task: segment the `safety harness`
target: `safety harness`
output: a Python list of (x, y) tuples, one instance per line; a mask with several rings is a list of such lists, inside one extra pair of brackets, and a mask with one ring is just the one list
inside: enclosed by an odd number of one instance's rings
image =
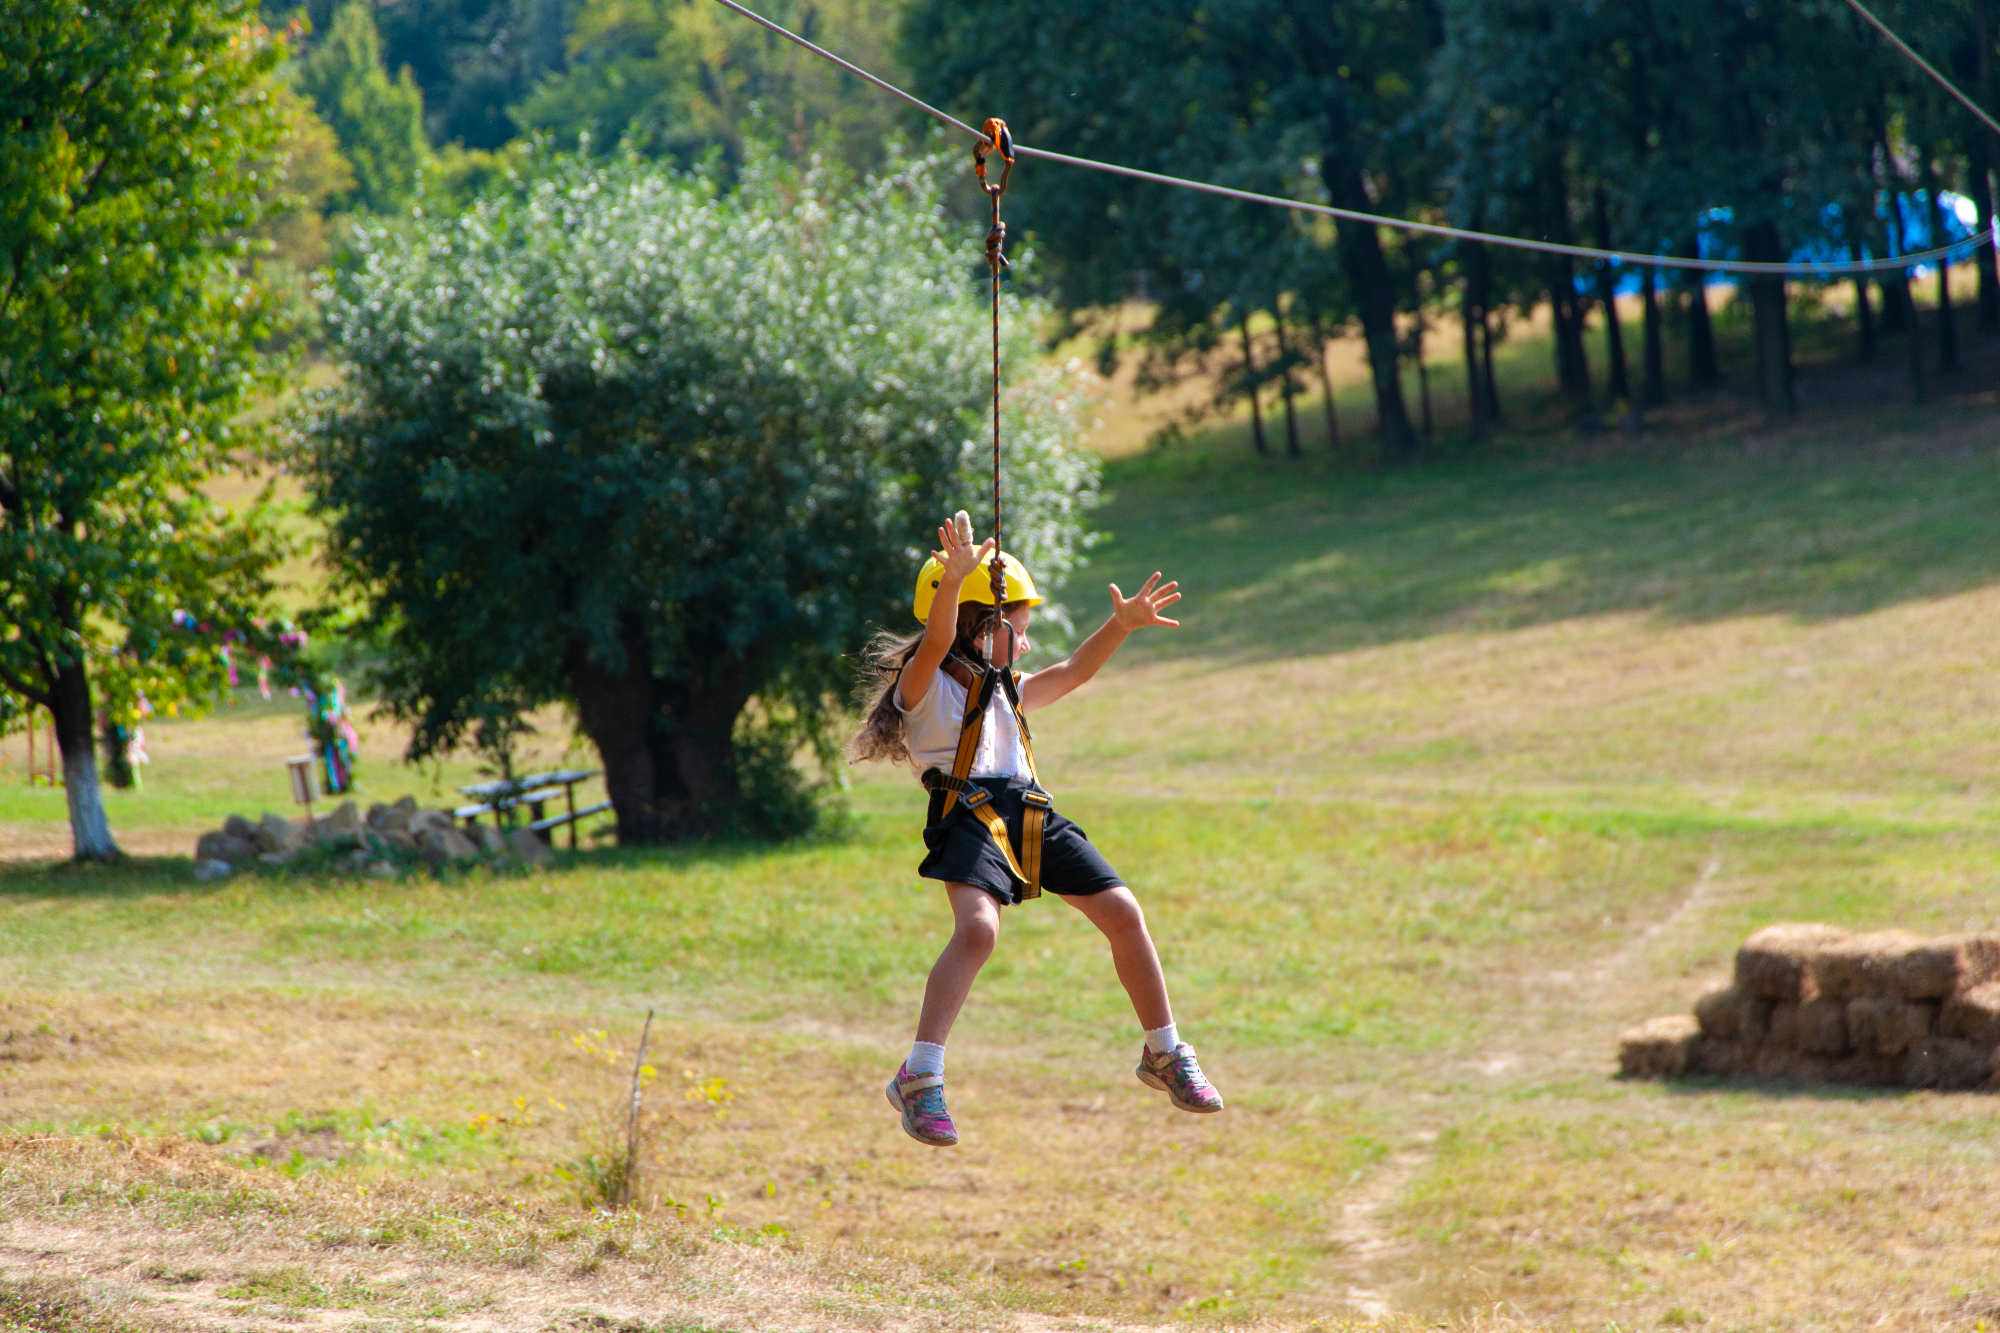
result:
[[(1029, 728), (1019, 706), (1019, 673), (988, 664), (976, 664), (954, 650), (942, 666), (967, 692), (967, 706), (950, 774), (931, 768), (921, 778), (927, 789), (943, 792), (940, 819), (947, 817), (960, 800), (985, 825), (1012, 874), (1022, 884), (1021, 899), (1039, 898), (1043, 834), (1052, 799), (1041, 789), (1033, 758)], [(992, 352), (992, 479), (994, 550), (990, 566), (993, 596), (992, 627), (1014, 634), (1000, 614), (1008, 599), (1002, 558), (1001, 381), (1000, 296), (1001, 270), (1012, 266), (1004, 252), (1006, 229), (999, 210), (1014, 163), (1014, 145), (1004, 120), (987, 119), (973, 156), (978, 183), (991, 202), (991, 223), (984, 248), (990, 276)], [(984, 717), (996, 687), (1003, 688), (1012, 708), (1034, 788), (1025, 793), (1021, 846), (1017, 856), (1004, 821), (987, 791), (967, 779), (981, 740)], [(987, 180), (987, 157), (995, 153), (1003, 164), (998, 183)]]
[[(1039, 897), (1043, 832), (1052, 799), (1041, 789), (1032, 750), (1030, 730), (1020, 707), (1018, 673), (1001, 667), (976, 665), (954, 651), (943, 666), (966, 691), (967, 705), (950, 774), (933, 767), (925, 772), (922, 781), (927, 790), (944, 792), (939, 819), (948, 817), (959, 800), (984, 824), (1012, 874), (1022, 883), (1022, 900)], [(996, 688), (1004, 689), (1019, 731), (1023, 754), (1036, 789), (1025, 792), (1021, 844), (1017, 856), (1003, 817), (995, 807), (989, 792), (968, 778), (982, 738), (984, 719)]]

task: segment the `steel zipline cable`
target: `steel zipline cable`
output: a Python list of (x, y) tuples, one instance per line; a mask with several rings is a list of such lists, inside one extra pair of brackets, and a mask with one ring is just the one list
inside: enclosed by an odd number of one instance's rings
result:
[[(1242, 201), (1444, 238), (1608, 262), (1708, 272), (1787, 276), (1845, 276), (1899, 270), (1941, 259), (1973, 242), (1968, 239), (1924, 251), (1870, 260), (1769, 262), (1691, 258), (1604, 249), (1501, 235), (1444, 225), (1378, 215), (1201, 182), (1035, 148), (1016, 142), (1011, 147), (1015, 154)], [(883, 79), (822, 48), (734, 0), (716, 0), (720, 4), (990, 147), (987, 135)], [(1916, 58), (1899, 40), (1897, 45)]]
[(1900, 51), (1969, 110), (1991, 130), (2000, 134), (2000, 124), (1912, 48), (1858, 0), (1845, 0), (1849, 5)]

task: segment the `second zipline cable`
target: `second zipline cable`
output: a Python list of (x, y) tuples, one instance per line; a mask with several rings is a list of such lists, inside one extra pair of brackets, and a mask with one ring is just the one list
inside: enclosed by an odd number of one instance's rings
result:
[[(1594, 260), (1707, 272), (1786, 276), (1844, 276), (1901, 270), (1947, 257), (1973, 241), (1967, 240), (1915, 253), (1878, 259), (1823, 262), (1771, 262), (1690, 258), (1614, 250), (1499, 235), (1469, 229), (1396, 218), (1231, 188), (1063, 154), (1015, 143), (1012, 150), (1016, 154), (1243, 201), (1445, 238)], [(818, 46), (734, 0), (716, 0), (720, 4), (898, 98), (940, 121), (992, 146), (987, 135), (875, 75)]]

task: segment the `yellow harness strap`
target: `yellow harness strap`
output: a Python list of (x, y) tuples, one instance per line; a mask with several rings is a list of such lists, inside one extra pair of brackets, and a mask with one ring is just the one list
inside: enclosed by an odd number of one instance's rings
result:
[[(1053, 802), (1042, 790), (1026, 792), (1020, 855), (1016, 855), (1004, 821), (985, 790), (967, 779), (981, 740), (984, 718), (996, 684), (1003, 686), (1013, 713), (1031, 779), (1039, 786), (1029, 729), (1019, 705), (1018, 673), (990, 668), (979, 672), (978, 689), (967, 688), (967, 705), (950, 775), (939, 775), (945, 792), (939, 819), (948, 816), (961, 798), (969, 811), (982, 821), (1015, 877), (1023, 883), (1022, 900), (1041, 896), (1041, 856), (1045, 821)], [(976, 669), (961, 660), (957, 665), (970, 672)]]
[[(983, 729), (984, 714), (990, 702), (998, 673), (987, 671), (976, 688), (967, 687), (967, 707), (962, 719), (960, 735), (953, 762), (950, 776), (961, 784), (965, 782), (977, 753)], [(948, 816), (963, 788), (955, 786), (947, 791), (940, 817)], [(970, 671), (970, 664), (959, 661), (961, 668)]]
[(1032, 790), (1024, 795), (1024, 805), (1021, 856), (1022, 864), (1021, 877), (1026, 882), (1022, 894), (1023, 900), (1040, 896), (1041, 892), (1040, 884), (1044, 823), (1052, 803), (1046, 794)]

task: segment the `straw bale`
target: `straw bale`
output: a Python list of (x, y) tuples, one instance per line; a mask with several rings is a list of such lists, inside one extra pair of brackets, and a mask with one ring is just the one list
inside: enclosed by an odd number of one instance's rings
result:
[(1746, 939), (1736, 954), (1736, 985), (1749, 994), (1769, 999), (1798, 1001), (1816, 999), (1819, 994), (1813, 959), (1823, 948), (1846, 938), (1847, 932), (1839, 928), (1817, 923), (1782, 923), (1759, 930)]
[(1830, 1060), (1826, 1082), (1851, 1086), (1898, 1087), (1902, 1084), (1906, 1056), (1885, 1057), (1880, 1055), (1855, 1053)]
[(1771, 1012), (1767, 1045), (1780, 1051), (1819, 1056), (1838, 1056), (1848, 1051), (1848, 1038), (1845, 1005), (1829, 1000), (1815, 1000), (1806, 1002), (1786, 1001), (1775, 1004)]
[(1834, 1062), (1830, 1057), (1777, 1048), (1768, 1045), (1758, 1050), (1752, 1072), (1760, 1078), (1805, 1082), (1824, 1083), (1830, 1081)]
[(1847, 1002), (1846, 1016), (1848, 1039), (1855, 1051), (1864, 1056), (1896, 1057), (1914, 1048), (1934, 1032), (1938, 1013), (1937, 1004), (1877, 996), (1869, 996)]
[(1927, 941), (1905, 954), (1898, 966), (1898, 991), (1904, 998), (1940, 1000), (1957, 993), (1992, 981), (2000, 970), (2000, 937), (1990, 933), (1944, 935)]
[(1773, 1001), (1749, 993), (1733, 983), (1716, 983), (1696, 1001), (1695, 1014), (1705, 1039), (1724, 1042), (1760, 1043), (1765, 1037)]
[(1922, 937), (1903, 930), (1887, 930), (1849, 936), (1820, 949), (1812, 962), (1822, 997), (1843, 1002), (1866, 996), (1902, 997), (1901, 986), (1911, 954), (1929, 943)]
[(1990, 1051), (2000, 1046), (2000, 982), (1990, 982), (1969, 989), (1946, 1000), (1941, 1007), (1937, 1030), (1942, 1037), (1964, 1040)]
[(1678, 1077), (1694, 1066), (1701, 1039), (1697, 1020), (1685, 1015), (1673, 1015), (1649, 1019), (1621, 1033), (1619, 1057), (1621, 1073), (1630, 1077)]
[(1905, 1086), (1915, 1088), (1934, 1087), (1944, 1091), (1966, 1091), (1986, 1085), (1992, 1076), (1993, 1050), (1968, 1041), (1945, 1037), (1929, 1037), (1913, 1046), (1903, 1059), (1900, 1082)]
[(1762, 1047), (1755, 1044), (1714, 1040), (1704, 1037), (1696, 1053), (1696, 1066), (1701, 1072), (1722, 1076), (1738, 1076), (1754, 1074)]

